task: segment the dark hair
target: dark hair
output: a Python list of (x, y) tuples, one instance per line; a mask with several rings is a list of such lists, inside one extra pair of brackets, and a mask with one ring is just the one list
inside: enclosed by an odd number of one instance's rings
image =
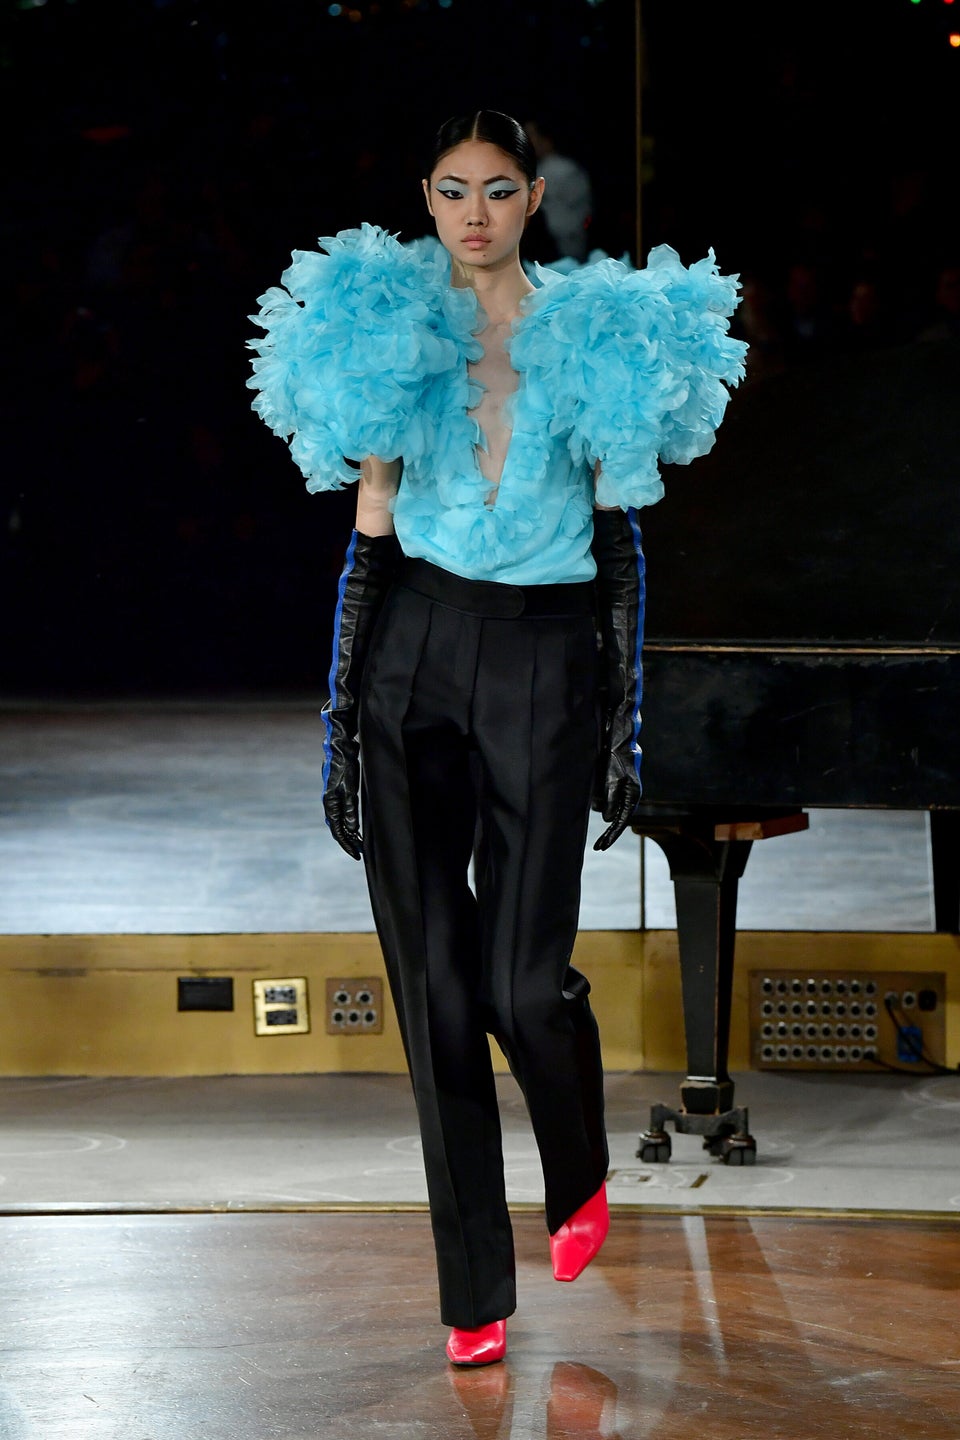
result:
[(493, 110), (482, 110), (469, 115), (448, 118), (439, 129), (427, 158), (425, 173), (427, 179), (444, 155), (462, 143), (468, 141), (483, 141), (494, 145), (514, 160), (530, 184), (537, 178), (537, 159), (532, 145), (522, 125), (509, 115)]

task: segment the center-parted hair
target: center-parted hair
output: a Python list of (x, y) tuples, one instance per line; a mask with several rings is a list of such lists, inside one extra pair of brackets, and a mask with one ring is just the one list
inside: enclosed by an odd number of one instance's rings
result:
[(427, 157), (425, 176), (429, 177), (444, 155), (462, 143), (469, 141), (480, 141), (493, 144), (513, 159), (530, 184), (537, 178), (537, 160), (533, 147), (522, 125), (512, 117), (496, 110), (482, 110), (469, 115), (450, 117), (441, 126), (434, 139), (432, 147)]

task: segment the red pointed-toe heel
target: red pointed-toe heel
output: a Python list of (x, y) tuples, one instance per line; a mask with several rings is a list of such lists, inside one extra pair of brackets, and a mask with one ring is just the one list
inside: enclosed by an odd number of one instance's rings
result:
[(549, 1239), (554, 1276), (558, 1281), (571, 1281), (576, 1279), (600, 1250), (609, 1230), (609, 1215), (605, 1187), (603, 1183), (599, 1190), (564, 1223)]
[(453, 1328), (446, 1346), (446, 1354), (451, 1363), (460, 1366), (480, 1366), (493, 1364), (503, 1360), (506, 1352), (506, 1320), (500, 1320), (474, 1329)]

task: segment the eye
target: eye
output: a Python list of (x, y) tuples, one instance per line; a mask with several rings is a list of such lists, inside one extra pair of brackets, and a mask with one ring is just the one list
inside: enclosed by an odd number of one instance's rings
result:
[(459, 190), (455, 188), (447, 188), (439, 187), (439, 193), (446, 198), (453, 200), (463, 198), (463, 193)]
[(501, 188), (490, 192), (489, 198), (492, 200), (497, 200), (509, 198), (519, 192), (516, 188)]

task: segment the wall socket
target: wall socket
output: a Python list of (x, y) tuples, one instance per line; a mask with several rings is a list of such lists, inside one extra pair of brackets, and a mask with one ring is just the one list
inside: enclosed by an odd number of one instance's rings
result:
[[(921, 1054), (942, 1066), (945, 1058), (945, 977), (943, 973), (786, 969), (769, 968), (750, 972), (749, 1008), (751, 1059), (755, 1069), (877, 1071), (887, 1064), (903, 1069), (912, 1064), (923, 1070)], [(895, 1027), (884, 1001), (890, 998), (899, 1024)]]
[(263, 1036), (271, 1036), (309, 1033), (310, 1028), (307, 981), (304, 977), (288, 978), (254, 979), (253, 987), (255, 1034)]
[(326, 980), (326, 1034), (383, 1034), (383, 980), (377, 977), (351, 977)]

